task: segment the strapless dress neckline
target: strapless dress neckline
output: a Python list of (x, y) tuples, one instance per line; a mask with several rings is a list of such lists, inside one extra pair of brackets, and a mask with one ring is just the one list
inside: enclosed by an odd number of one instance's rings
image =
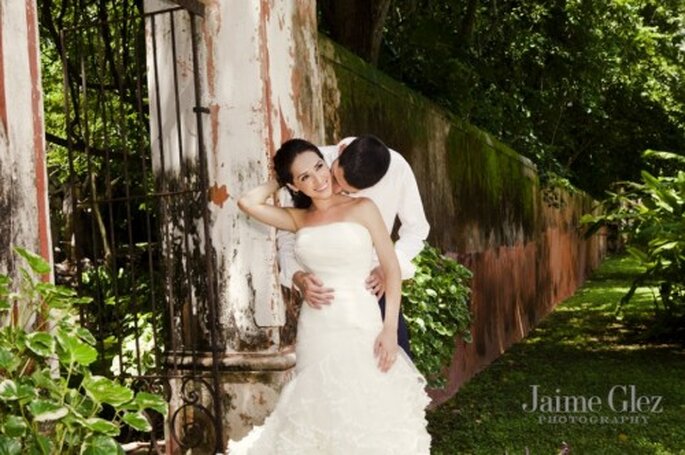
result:
[(339, 225), (349, 225), (356, 226), (363, 230), (368, 232), (367, 227), (357, 221), (341, 220), (339, 221), (335, 221), (327, 223), (302, 226), (295, 232), (298, 233), (304, 230), (308, 230), (320, 228), (333, 227)]

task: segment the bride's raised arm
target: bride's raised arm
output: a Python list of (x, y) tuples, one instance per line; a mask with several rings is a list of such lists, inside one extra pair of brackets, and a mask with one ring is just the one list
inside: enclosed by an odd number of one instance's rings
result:
[(250, 190), (241, 196), (238, 200), (238, 207), (247, 214), (261, 222), (283, 230), (296, 231), (298, 227), (292, 212), (299, 209), (277, 207), (266, 202), (268, 198), (276, 192), (280, 187), (277, 181), (273, 179), (263, 184)]

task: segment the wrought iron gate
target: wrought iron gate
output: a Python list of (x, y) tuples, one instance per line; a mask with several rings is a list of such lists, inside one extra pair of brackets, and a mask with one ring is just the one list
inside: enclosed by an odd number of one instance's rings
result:
[[(217, 453), (224, 447), (217, 357), (223, 346), (217, 324), (216, 285), (213, 255), (209, 239), (208, 183), (203, 135), (203, 116), (209, 111), (201, 105), (202, 88), (198, 52), (198, 26), (204, 13), (200, 3), (192, 1), (176, 2), (185, 6), (113, 19), (100, 13), (98, 19), (61, 31), (61, 55), (64, 71), (65, 140), (51, 140), (53, 153), (67, 153), (69, 182), (54, 184), (61, 187), (63, 229), (55, 233), (58, 278), (93, 298), (93, 303), (81, 313), (82, 322), (97, 336), (100, 355), (96, 369), (99, 374), (116, 376), (140, 389), (162, 393), (174, 404), (166, 422), (166, 443), (183, 451), (192, 448), (201, 453)], [(152, 440), (144, 444), (159, 453), (165, 426), (161, 416), (154, 416)], [(192, 101), (184, 104), (179, 85), (179, 71), (192, 71)], [(161, 67), (158, 57), (161, 45), (172, 53), (172, 66)], [(175, 112), (162, 120), (162, 99), (172, 99)], [(193, 116), (195, 137), (188, 138), (180, 124)], [(183, 145), (192, 139), (196, 153), (190, 157)], [(123, 435), (129, 442), (142, 438), (138, 433)], [(193, 67), (178, 68), (178, 61), (185, 58)], [(160, 93), (160, 87), (173, 87), (173, 93)], [(191, 273), (191, 268), (201, 268), (203, 273)]]

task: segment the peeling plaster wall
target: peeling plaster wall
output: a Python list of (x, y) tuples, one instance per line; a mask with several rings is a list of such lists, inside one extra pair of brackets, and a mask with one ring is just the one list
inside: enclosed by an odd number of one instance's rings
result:
[[(227, 332), (234, 334), (227, 344), (227, 351), (273, 350), (279, 348), (275, 328), (284, 324), (284, 309), (278, 281), (274, 230), (246, 218), (237, 208), (234, 197), (268, 178), (271, 158), (282, 142), (295, 136), (322, 138), (322, 111), (319, 97), (315, 5), (313, 1), (291, 2), (258, 1), (246, 2), (237, 1), (208, 2), (207, 17), (202, 28), (207, 79), (206, 103), (210, 109), (208, 140), (210, 183), (215, 194), (225, 192), (225, 198), (214, 198), (211, 205), (213, 218), (212, 239), (218, 254), (220, 293), (225, 306), (220, 319)], [(268, 334), (268, 339), (258, 333)]]
[[(274, 230), (249, 219), (239, 211), (235, 203), (237, 196), (269, 178), (271, 157), (283, 141), (296, 136), (323, 142), (323, 115), (318, 68), (318, 49), (315, 1), (281, 2), (270, 0), (206, 0), (205, 18), (199, 22), (200, 46), (201, 104), (210, 111), (204, 116), (204, 133), (210, 189), (208, 196), (211, 218), (210, 236), (218, 278), (219, 321), (226, 349), (222, 361), (226, 430), (233, 437), (240, 437), (255, 423), (261, 423), (272, 407), (280, 389), (294, 365), (294, 354), (280, 340), (279, 329), (285, 322), (284, 302), (278, 280)], [(151, 100), (152, 137), (156, 171), (161, 173), (164, 156), (164, 172), (172, 175), (181, 173), (181, 163), (170, 155), (178, 155), (177, 127), (194, 140), (197, 134), (192, 112), (186, 112), (180, 123), (176, 119), (174, 97), (169, 95), (173, 79), (155, 80), (152, 65), (152, 29), (148, 21), (148, 65)], [(155, 40), (159, 50), (158, 65), (169, 73), (173, 60), (170, 48), (171, 24), (161, 22), (156, 24)], [(192, 72), (180, 71), (181, 105), (188, 109), (193, 106)], [(175, 15), (177, 41), (189, 37), (189, 24), (184, 12)], [(147, 13), (174, 5), (165, 0), (145, 0)], [(183, 50), (176, 58), (177, 68), (188, 68), (189, 50)], [(188, 153), (189, 166), (197, 165), (197, 153)], [(194, 241), (198, 246), (208, 240), (200, 233)], [(170, 220), (175, 228), (183, 227), (183, 221)], [(203, 267), (198, 265), (192, 273), (203, 273)], [(154, 87), (160, 87), (159, 100), (154, 93)]]
[(415, 172), (431, 228), (429, 241), (470, 268), (474, 274), (472, 285), (473, 343), (465, 344), (457, 340), (458, 347), (449, 370), (449, 384), (445, 390), (431, 391), (438, 403), (454, 394), (461, 385), (503, 353), (507, 348), (524, 337), (558, 302), (571, 295), (603, 257), (606, 248), (604, 236), (598, 235), (586, 241), (581, 237), (578, 227), (579, 216), (591, 210), (592, 200), (583, 194), (558, 193), (564, 203), (560, 209), (550, 206), (542, 194), (535, 166), (490, 135), (455, 117), (322, 36), (319, 43), (326, 132), (326, 143), (334, 143), (344, 136), (374, 133), (407, 158)]
[(15, 275), (20, 264), (14, 264), (12, 246), (20, 246), (40, 254), (47, 260), (51, 262), (51, 250), (47, 204), (47, 176), (45, 162), (44, 130), (37, 25), (36, 0), (5, 2), (0, 3), (0, 273)]

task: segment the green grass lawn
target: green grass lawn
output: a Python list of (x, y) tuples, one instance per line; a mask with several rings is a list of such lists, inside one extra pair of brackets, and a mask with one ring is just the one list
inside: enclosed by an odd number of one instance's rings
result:
[[(646, 326), (653, 319), (654, 297), (650, 288), (640, 288), (631, 302), (624, 307), (622, 318), (615, 318), (615, 305), (628, 289), (632, 278), (640, 271), (638, 266), (632, 259), (617, 257), (608, 259), (575, 295), (562, 303), (523, 341), (514, 346), (485, 370), (461, 388), (454, 398), (429, 414), (429, 429), (433, 437), (432, 454), (558, 454), (564, 442), (570, 447), (569, 454), (685, 454), (685, 350), (681, 343), (645, 341)], [(573, 412), (574, 402), (563, 397), (574, 395), (576, 410), (581, 410), (581, 400), (594, 400), (594, 412)], [(532, 402), (532, 388), (538, 386), (538, 410), (526, 413), (521, 405)], [(631, 385), (635, 391), (635, 404), (641, 403), (642, 411), (631, 412)], [(560, 396), (561, 412), (554, 411), (554, 396)], [(615, 385), (613, 401), (608, 396)]]

